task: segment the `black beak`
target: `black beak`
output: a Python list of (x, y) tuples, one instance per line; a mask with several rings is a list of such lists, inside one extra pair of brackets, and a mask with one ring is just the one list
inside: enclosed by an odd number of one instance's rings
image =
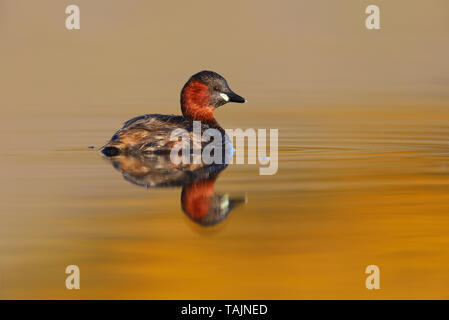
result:
[(244, 103), (246, 102), (246, 99), (240, 96), (232, 91), (230, 91), (229, 95), (228, 93), (229, 101), (229, 102)]

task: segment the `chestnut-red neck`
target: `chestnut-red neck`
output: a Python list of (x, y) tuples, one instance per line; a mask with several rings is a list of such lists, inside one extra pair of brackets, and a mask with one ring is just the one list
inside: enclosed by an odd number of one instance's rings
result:
[(190, 80), (184, 87), (181, 93), (181, 107), (183, 115), (186, 118), (203, 122), (211, 124), (217, 124), (213, 112), (214, 108), (210, 103), (210, 94), (208, 86), (199, 81), (195, 80)]

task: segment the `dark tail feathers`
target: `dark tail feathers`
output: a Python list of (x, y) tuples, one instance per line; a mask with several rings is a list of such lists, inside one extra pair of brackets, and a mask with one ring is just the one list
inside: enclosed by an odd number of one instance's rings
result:
[(110, 157), (116, 156), (120, 154), (122, 152), (116, 147), (110, 146), (106, 146), (100, 150), (105, 156)]

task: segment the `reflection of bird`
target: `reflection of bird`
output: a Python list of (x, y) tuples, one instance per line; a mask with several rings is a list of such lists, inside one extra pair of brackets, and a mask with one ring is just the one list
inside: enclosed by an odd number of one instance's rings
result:
[(196, 223), (203, 226), (210, 226), (215, 225), (224, 220), (235, 207), (246, 200), (242, 197), (230, 197), (226, 194), (218, 194), (214, 192), (214, 184), (220, 173), (226, 168), (226, 164), (219, 165), (191, 164), (181, 164), (175, 165), (171, 160), (169, 155), (158, 155), (152, 154), (139, 156), (131, 155), (121, 155), (105, 158), (110, 161), (117, 170), (121, 172), (124, 178), (134, 184), (147, 188), (152, 188), (175, 187), (182, 186), (181, 199), (181, 207), (188, 217)]
[[(192, 76), (184, 86), (181, 92), (181, 104), (182, 116), (153, 114), (149, 114), (136, 117), (126, 122), (122, 128), (116, 132), (108, 143), (102, 148), (102, 152), (108, 156), (114, 156), (120, 154), (153, 153), (168, 153), (177, 142), (170, 139), (171, 132), (176, 129), (184, 129), (192, 135), (193, 128), (192, 124), (193, 120), (201, 121), (201, 133), (210, 128), (218, 129), (222, 134), (224, 131), (218, 124), (214, 116), (213, 110), (229, 102), (233, 102), (242, 103), (247, 101), (232, 91), (223, 77), (216, 73), (211, 71), (202, 71)], [(202, 141), (203, 146), (207, 141)]]
[(229, 198), (228, 194), (216, 194), (214, 191), (214, 185), (216, 177), (196, 182), (183, 187), (181, 195), (181, 205), (183, 210), (191, 220), (199, 224), (205, 226), (210, 226), (215, 225), (226, 219), (231, 210), (239, 204), (245, 202), (245, 198), (239, 197), (233, 198)]

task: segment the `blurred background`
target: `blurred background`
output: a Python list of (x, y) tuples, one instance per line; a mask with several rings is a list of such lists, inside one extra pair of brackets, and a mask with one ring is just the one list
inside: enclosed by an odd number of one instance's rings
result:
[[(149, 112), (148, 105), (178, 113), (179, 90), (190, 75), (204, 69), (212, 69), (224, 75), (236, 89), (243, 91), (258, 109), (262, 107), (273, 108), (273, 103), (287, 107), (342, 105), (364, 106), (373, 104), (442, 102), (448, 99), (449, 71), (448, 56), (449, 5), (446, 0), (377, 2), (381, 12), (381, 30), (372, 31), (365, 28), (365, 8), (374, 1), (282, 1), (276, 5), (269, 1), (231, 1), (225, 4), (212, 1), (177, 2), (119, 1), (13, 1), (3, 0), (0, 7), (1, 59), (2, 108), (6, 114), (29, 112), (56, 114), (82, 114), (85, 109), (102, 114), (127, 114), (131, 103), (136, 114)], [(81, 12), (81, 30), (69, 31), (65, 28), (65, 7), (70, 4), (79, 4)]]
[[(300, 1), (174, 1), (0, 0), (0, 76), (1, 138), (0, 177), (0, 298), (126, 298), (171, 299), (438, 298), (449, 298), (449, 195), (448, 141), (449, 135), (449, 2), (445, 0), (411, 1), (342, 0)], [(217, 71), (228, 80), (230, 87), (249, 101), (246, 105), (229, 105), (217, 111), (216, 117), (224, 128), (279, 128), (279, 172), (276, 176), (260, 177), (256, 165), (231, 166), (220, 175), (216, 189), (248, 196), (248, 203), (232, 212), (227, 220), (218, 226), (205, 230), (184, 219), (179, 202), (180, 189), (148, 190), (131, 185), (96, 152), (128, 118), (145, 113), (180, 113), (179, 92), (190, 75), (205, 69)], [(381, 290), (373, 292), (365, 289), (365, 266), (376, 263), (381, 269)], [(65, 266), (75, 264), (81, 268), (81, 291), (70, 291), (65, 288)], [(65, 7), (76, 3), (81, 10), (81, 29), (70, 31), (65, 28)], [(380, 7), (381, 30), (367, 30), (365, 8), (373, 3)]]

